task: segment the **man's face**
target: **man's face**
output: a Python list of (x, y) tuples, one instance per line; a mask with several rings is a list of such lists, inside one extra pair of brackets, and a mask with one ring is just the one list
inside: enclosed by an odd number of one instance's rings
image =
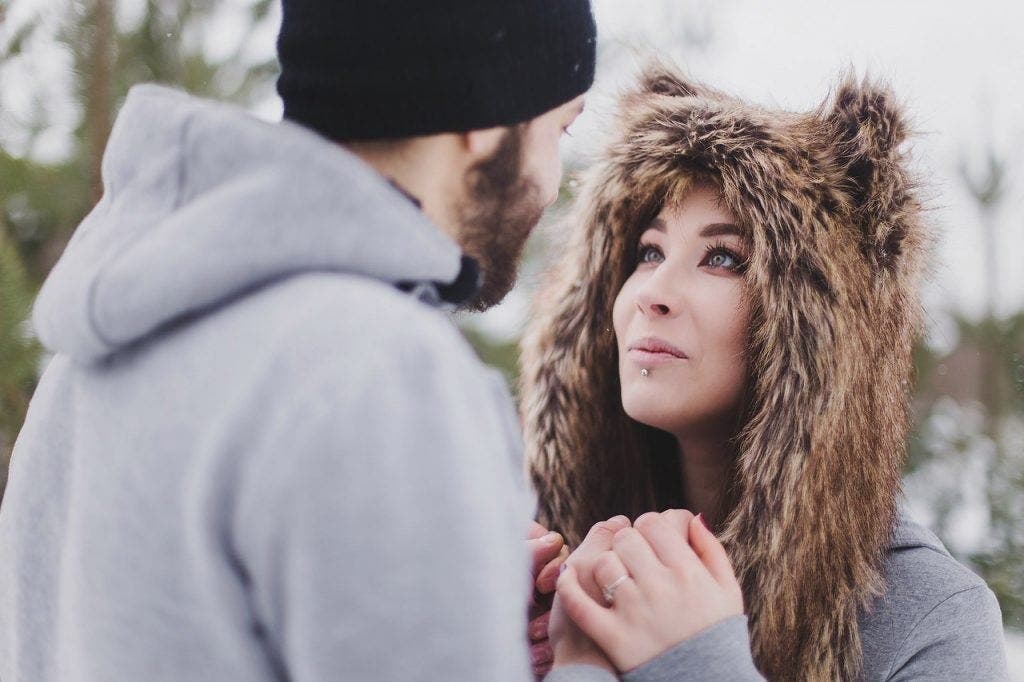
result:
[(584, 107), (583, 95), (534, 119), (526, 125), (523, 143), (523, 169), (526, 176), (533, 179), (538, 188), (540, 200), (545, 208), (554, 203), (558, 196), (562, 177), (562, 165), (559, 150), (559, 143), (570, 127), (582, 112)]
[(514, 285), (522, 252), (532, 230), (538, 223), (544, 210), (557, 199), (562, 175), (559, 141), (583, 109), (583, 100), (581, 96), (507, 132), (493, 155), (473, 165), (464, 176), (464, 197), (457, 208), (461, 246), (466, 253), (477, 260), (484, 274), (483, 284), (476, 298), (467, 305), (472, 309), (484, 310), (500, 302)]

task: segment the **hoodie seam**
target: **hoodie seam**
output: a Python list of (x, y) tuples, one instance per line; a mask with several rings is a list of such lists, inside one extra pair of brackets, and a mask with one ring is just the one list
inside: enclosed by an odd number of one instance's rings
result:
[(966, 568), (955, 559), (948, 551), (932, 545), (917, 544), (893, 548), (889, 551), (894, 554), (898, 552), (918, 550), (923, 550), (928, 551), (940, 558), (944, 565), (950, 565), (955, 568)]
[(907, 643), (922, 623), (936, 610), (944, 604), (955, 597), (970, 591), (987, 587), (984, 585), (974, 585), (956, 591), (941, 600), (933, 606), (917, 620), (913, 626), (904, 638), (897, 649), (888, 670), (887, 670), (885, 679), (889, 679), (893, 673), (893, 668), (898, 660)]
[[(175, 175), (175, 184), (172, 210), (178, 209), (181, 205), (182, 189), (185, 183), (186, 172), (184, 151), (187, 145), (187, 141), (194, 118), (194, 113), (190, 112), (184, 119), (182, 123), (178, 141), (178, 152), (176, 160), (177, 169)], [(103, 332), (98, 320), (97, 299), (97, 291), (103, 276), (99, 275), (90, 283), (87, 296), (88, 319), (93, 334), (102, 345), (108, 350), (114, 348), (117, 344)], [(110, 265), (120, 258), (146, 235), (146, 230), (141, 230), (132, 240), (127, 240), (113, 253), (105, 260), (98, 272), (105, 273)]]

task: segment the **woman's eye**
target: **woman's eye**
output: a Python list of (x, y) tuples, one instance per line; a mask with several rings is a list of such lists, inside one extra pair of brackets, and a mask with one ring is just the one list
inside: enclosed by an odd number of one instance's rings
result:
[(712, 255), (709, 259), (709, 265), (713, 267), (735, 267), (736, 263), (734, 258), (728, 254), (720, 252)]
[(637, 264), (650, 263), (657, 263), (663, 261), (664, 257), (659, 247), (649, 244), (639, 244), (637, 255)]
[(743, 261), (738, 255), (727, 249), (720, 247), (709, 247), (707, 254), (701, 264), (702, 265), (713, 268), (723, 268), (728, 270), (737, 271), (741, 269), (743, 265)]

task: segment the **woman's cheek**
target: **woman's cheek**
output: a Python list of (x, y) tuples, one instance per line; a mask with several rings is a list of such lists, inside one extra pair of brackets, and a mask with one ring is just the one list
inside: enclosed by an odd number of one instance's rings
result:
[(628, 328), (631, 307), (628, 302), (631, 296), (630, 291), (632, 287), (633, 278), (629, 277), (621, 288), (613, 304), (613, 326), (617, 341), (621, 352), (621, 344), (625, 340), (624, 336)]
[(725, 375), (729, 377), (729, 392), (736, 403), (740, 401), (745, 390), (747, 379), (747, 339), (749, 331), (750, 320), (749, 309), (742, 299), (733, 304), (736, 313), (732, 318), (732, 324), (729, 333), (729, 347), (731, 351), (727, 366), (723, 368)]

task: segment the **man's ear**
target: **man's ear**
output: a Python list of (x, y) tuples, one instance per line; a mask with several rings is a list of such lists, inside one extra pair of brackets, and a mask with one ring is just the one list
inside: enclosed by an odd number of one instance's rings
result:
[(472, 157), (471, 162), (490, 157), (496, 152), (508, 128), (504, 127), (495, 127), (484, 129), (468, 131), (460, 134), (464, 148)]

